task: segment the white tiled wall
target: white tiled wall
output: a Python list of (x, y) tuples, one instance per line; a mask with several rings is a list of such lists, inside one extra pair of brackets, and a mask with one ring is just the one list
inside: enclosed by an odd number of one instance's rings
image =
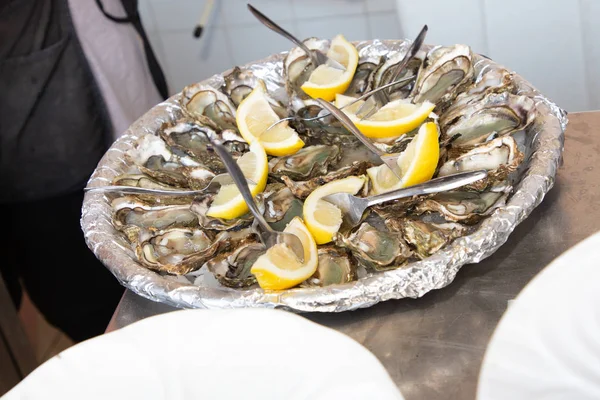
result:
[[(205, 0), (140, 0), (140, 12), (149, 37), (165, 71), (172, 94), (178, 92), (187, 84), (198, 81), (237, 65), (253, 61), (277, 52), (289, 50), (293, 45), (259, 23), (246, 7), (247, 1), (239, 0), (216, 0), (209, 23), (200, 39), (193, 38), (192, 33), (205, 5)], [(350, 41), (376, 38), (388, 39), (401, 38), (395, 0), (250, 0), (251, 4), (291, 32), (301, 38), (312, 36), (330, 38), (342, 32)]]
[[(474, 51), (485, 54), (519, 72), (543, 92), (569, 111), (600, 109), (600, 46), (595, 45), (600, 33), (600, 0), (430, 0), (426, 2), (413, 0), (250, 0), (250, 3), (300, 38), (312, 36), (329, 38), (341, 32), (350, 40), (381, 38), (386, 39), (414, 37), (425, 23), (430, 27), (426, 42), (434, 44), (465, 43), (471, 45)], [(245, 0), (216, 0), (209, 23), (200, 39), (193, 38), (192, 32), (204, 8), (205, 0), (139, 0), (142, 18), (168, 79), (171, 92), (178, 92), (187, 84), (201, 80), (236, 65), (259, 59), (276, 52), (288, 50), (292, 45), (260, 24), (247, 9)]]

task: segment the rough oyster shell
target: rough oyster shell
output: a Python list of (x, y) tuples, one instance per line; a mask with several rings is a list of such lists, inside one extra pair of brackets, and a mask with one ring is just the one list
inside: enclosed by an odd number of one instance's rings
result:
[(205, 263), (208, 270), (212, 272), (217, 279), (222, 285), (234, 288), (241, 288), (250, 286), (256, 282), (255, 276), (249, 271), (257, 258), (266, 252), (266, 249), (259, 239), (257, 235), (249, 230), (244, 230), (232, 234), (228, 244), (227, 250), (221, 252)]
[(280, 178), (286, 176), (294, 180), (305, 180), (313, 177), (317, 175), (322, 175), (326, 174), (330, 166), (338, 161), (340, 156), (340, 150), (338, 146), (334, 145), (314, 145), (302, 148), (294, 154), (289, 156), (274, 158), (269, 162), (270, 166), (270, 175)]
[[(407, 98), (410, 94), (414, 86), (418, 72), (423, 62), (423, 55), (418, 54), (409, 61), (396, 80), (411, 76), (415, 76), (415, 79), (410, 80), (400, 84), (396, 85), (389, 89), (389, 94), (390, 100), (394, 100), (402, 98)], [(397, 52), (389, 56), (385, 57), (385, 62), (383, 62), (374, 73), (373, 82), (373, 88), (377, 88), (392, 82), (393, 80), (393, 70), (404, 58), (405, 52)]]
[(449, 137), (460, 134), (451, 144), (456, 147), (461, 147), (475, 145), (483, 142), (492, 134), (500, 136), (527, 128), (535, 118), (535, 105), (533, 100), (526, 96), (514, 95), (507, 92), (497, 93), (492, 92), (486, 95), (481, 101), (454, 108), (441, 116), (439, 122), (442, 133)]
[(464, 86), (471, 82), (474, 71), (472, 61), (473, 56), (470, 47), (465, 45), (458, 44), (450, 47), (435, 47), (428, 54), (418, 73), (417, 79), (410, 96), (414, 103), (421, 103), (425, 101), (429, 101), (436, 104), (436, 108), (444, 108), (449, 102), (453, 100)]
[(484, 169), (488, 171), (487, 178), (464, 187), (463, 190), (469, 189), (482, 191), (505, 180), (509, 174), (517, 170), (524, 157), (523, 153), (519, 150), (516, 141), (510, 136), (504, 136), (490, 141), (482, 145), (478, 146), (454, 159), (445, 162), (439, 169), (438, 176), (445, 176), (461, 172), (474, 171)]
[(399, 268), (406, 262), (412, 253), (400, 235), (394, 232), (388, 232), (375, 228), (365, 221), (358, 229), (347, 237), (339, 233), (334, 236), (335, 245), (349, 249), (356, 260), (365, 267), (377, 271)]
[(167, 230), (155, 233), (147, 230), (141, 231), (136, 246), (136, 254), (139, 261), (149, 268), (153, 270), (179, 275), (186, 274), (199, 268), (224, 245), (229, 234), (225, 233), (214, 239), (204, 231), (196, 228), (172, 228)]
[(188, 85), (183, 89), (181, 98), (182, 108), (186, 113), (200, 122), (203, 121), (203, 117), (207, 117), (222, 129), (230, 129), (237, 130), (237, 126), (235, 118), (236, 114), (236, 108), (227, 95), (216, 89), (210, 86), (201, 84)]
[(427, 258), (439, 250), (451, 241), (463, 235), (467, 232), (467, 228), (461, 224), (455, 223), (447, 223), (441, 224), (429, 223), (418, 220), (406, 218), (390, 218), (385, 221), (386, 226), (393, 232), (400, 232), (418, 257), (422, 259)]
[(336, 284), (341, 284), (353, 281), (357, 278), (356, 264), (346, 250), (331, 246), (324, 246), (318, 248), (318, 264), (317, 269), (314, 275), (302, 284), (302, 286), (316, 286), (323, 287)]

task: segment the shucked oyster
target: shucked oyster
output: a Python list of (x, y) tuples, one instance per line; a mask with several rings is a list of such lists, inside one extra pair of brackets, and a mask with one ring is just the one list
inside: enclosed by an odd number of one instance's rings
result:
[(515, 171), (522, 161), (525, 156), (519, 150), (515, 141), (511, 136), (504, 136), (490, 141), (482, 145), (478, 146), (454, 159), (448, 161), (443, 164), (439, 170), (438, 176), (445, 176), (461, 172), (474, 171), (483, 169), (488, 171), (488, 175), (486, 179), (478, 181), (463, 188), (463, 190), (472, 189), (481, 191), (502, 181), (511, 173)]
[(198, 226), (198, 218), (189, 208), (189, 204), (164, 205), (160, 206), (151, 203), (145, 202), (141, 199), (131, 196), (125, 196), (113, 200), (111, 204), (114, 211), (113, 216), (113, 222), (116, 228), (125, 233), (129, 241), (133, 243), (137, 241), (139, 232), (143, 229), (155, 232), (171, 228), (179, 228), (194, 227)]
[(226, 250), (222, 251), (206, 263), (208, 270), (212, 272), (220, 283), (226, 286), (236, 288), (241, 288), (249, 286), (255, 283), (256, 279), (254, 275), (250, 273), (250, 269), (258, 257), (266, 252), (264, 245), (259, 240), (257, 235), (249, 230), (245, 230), (233, 233), (228, 246)]
[(416, 82), (411, 93), (414, 103), (420, 103), (426, 100), (436, 104), (436, 108), (444, 108), (449, 102), (453, 100), (460, 91), (460, 89), (469, 83), (473, 76), (472, 52), (469, 46), (459, 44), (448, 47), (437, 47), (433, 49), (428, 53), (425, 61), (420, 68)]
[(224, 76), (224, 83), (221, 89), (223, 92), (229, 96), (233, 104), (237, 107), (245, 97), (249, 95), (257, 84), (257, 78), (253, 75), (251, 71), (243, 70), (236, 66), (232, 71), (232, 72)]
[[(339, 121), (312, 99), (305, 100), (295, 99), (291, 99), (291, 111), (296, 118), (289, 123), (300, 135), (306, 136), (309, 143), (324, 144), (333, 145), (331, 144), (345, 145), (357, 145), (358, 141)], [(321, 115), (321, 118), (310, 120), (304, 120), (313, 118)]]
[[(390, 100), (394, 100), (402, 98), (407, 98), (411, 92), (415, 83), (417, 74), (422, 63), (422, 56), (416, 56), (408, 62), (405, 68), (401, 71), (399, 76), (395, 80), (399, 80), (411, 76), (415, 76), (415, 78), (394, 86), (389, 91)], [(373, 83), (373, 88), (377, 88), (381, 86), (385, 85), (394, 81), (394, 76), (393, 75), (394, 69), (404, 58), (405, 52), (397, 52), (386, 58), (385, 62), (381, 64), (374, 74)]]
[(283, 182), (287, 185), (295, 196), (301, 199), (304, 199), (318, 187), (332, 181), (342, 179), (354, 175), (361, 175), (365, 174), (367, 169), (372, 166), (372, 163), (365, 161), (357, 161), (348, 166), (339, 169), (322, 176), (318, 176), (309, 180), (303, 181), (295, 181), (285, 176), (282, 177)]
[(356, 265), (346, 250), (331, 246), (323, 246), (318, 249), (318, 265), (317, 270), (313, 276), (304, 282), (303, 286), (318, 286), (323, 287), (335, 284), (341, 284), (350, 282), (356, 279)]
[(403, 218), (390, 218), (385, 221), (386, 225), (391, 231), (402, 233), (403, 237), (414, 250), (416, 255), (422, 259), (429, 257), (454, 239), (462, 236), (468, 231), (466, 227), (457, 223), (447, 223), (441, 224), (429, 223), (413, 219)]
[(133, 149), (126, 154), (141, 171), (158, 181), (167, 185), (198, 189), (205, 187), (208, 182), (214, 177), (214, 173), (203, 165), (198, 162), (187, 155), (169, 147), (159, 137), (152, 135), (144, 135), (135, 143)]
[(483, 217), (492, 213), (494, 209), (503, 205), (510, 191), (509, 186), (496, 191), (489, 191), (480, 193), (476, 192), (456, 191), (440, 193), (418, 204), (415, 209), (415, 214), (420, 214), (426, 212), (438, 212), (442, 217), (448, 221), (454, 221), (466, 224), (474, 224), (480, 221)]
[(150, 269), (179, 275), (186, 274), (199, 268), (223, 246), (227, 244), (227, 232), (214, 239), (205, 231), (195, 228), (171, 228), (157, 233), (147, 230), (141, 231), (136, 246), (136, 254), (139, 260)]
[(515, 88), (513, 78), (513, 74), (504, 68), (496, 66), (487, 66), (482, 69), (473, 84), (466, 88), (464, 92), (459, 94), (447, 111), (447, 112), (460, 107), (480, 101), (489, 93), (500, 93), (504, 92), (513, 93)]
[(295, 180), (305, 180), (319, 175), (323, 175), (327, 173), (329, 166), (338, 161), (340, 154), (340, 150), (338, 146), (334, 145), (316, 145), (304, 147), (294, 154), (289, 156), (274, 158), (270, 161), (270, 175), (281, 178), (283, 175)]
[(514, 95), (507, 92), (497, 94), (492, 92), (478, 102), (460, 107), (453, 108), (441, 116), (439, 122), (442, 133), (449, 137), (460, 134), (453, 142), (453, 146), (461, 147), (479, 144), (483, 142), (492, 134), (500, 136), (516, 131), (525, 129), (535, 120), (535, 105), (533, 100), (526, 96)]
[(373, 89), (373, 80), (375, 71), (377, 70), (384, 61), (384, 57), (372, 57), (368, 56), (366, 57), (360, 56), (356, 71), (350, 84), (344, 94), (348, 96), (358, 97)]
[(224, 165), (212, 147), (211, 140), (218, 138), (224, 141), (224, 145), (235, 159), (248, 150), (248, 146), (243, 139), (230, 131), (222, 131), (220, 135), (208, 125), (201, 125), (188, 120), (180, 120), (173, 124), (168, 123), (164, 124), (159, 131), (160, 136), (173, 148), (185, 153), (197, 160), (212, 171), (216, 173), (220, 173), (225, 172)]
[(349, 249), (358, 262), (368, 268), (378, 271), (397, 268), (405, 263), (410, 256), (411, 252), (407, 245), (398, 233), (388, 232), (376, 228), (365, 222), (360, 225), (359, 229), (346, 237), (338, 232), (334, 238), (336, 245)]
[(182, 101), (183, 109), (190, 115), (195, 118), (208, 117), (222, 129), (230, 129), (237, 130), (237, 126), (235, 118), (236, 114), (236, 108), (230, 100), (228, 96), (213, 87), (201, 84), (194, 84), (184, 88), (182, 92)]
[(264, 219), (270, 224), (272, 228), (278, 231), (283, 231), (288, 223), (296, 216), (302, 217), (303, 202), (294, 196), (290, 189), (286, 185), (279, 183), (268, 184), (264, 192), (255, 197), (257, 202), (264, 202)]

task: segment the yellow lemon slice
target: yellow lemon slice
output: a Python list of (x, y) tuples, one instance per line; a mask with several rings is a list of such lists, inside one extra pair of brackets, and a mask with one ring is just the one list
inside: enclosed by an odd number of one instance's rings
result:
[(293, 154), (303, 147), (304, 143), (300, 138), (295, 130), (288, 126), (288, 122), (286, 121), (276, 125), (267, 132), (267, 128), (280, 119), (268, 102), (266, 89), (264, 82), (260, 81), (256, 87), (240, 104), (237, 110), (236, 120), (241, 136), (249, 143), (259, 141), (264, 148), (267, 154), (275, 156), (284, 156)]
[(266, 253), (260, 256), (255, 262), (251, 268), (251, 272), (255, 275), (261, 288), (269, 290), (281, 290), (293, 287), (309, 278), (315, 273), (318, 263), (317, 245), (307, 228), (299, 217), (296, 217), (289, 222), (284, 231), (296, 235), (302, 243), (304, 250), (304, 263), (301, 263), (293, 251), (285, 244), (278, 244), (268, 249)]
[(326, 55), (343, 65), (346, 69), (343, 71), (328, 66), (324, 64), (317, 67), (311, 74), (307, 82), (302, 85), (301, 89), (312, 98), (321, 98), (327, 101), (332, 101), (337, 94), (345, 92), (352, 80), (358, 64), (359, 57), (356, 48), (341, 35), (339, 35), (332, 39), (330, 47)]
[(372, 190), (374, 194), (378, 194), (401, 188), (410, 186), (430, 180), (435, 172), (438, 163), (439, 155), (439, 149), (438, 130), (437, 125), (433, 122), (428, 122), (421, 126), (417, 134), (397, 160), (398, 165), (400, 169), (402, 178), (398, 179), (389, 168), (385, 165), (369, 168), (367, 172), (372, 184)]
[[(252, 184), (249, 185), (253, 197), (262, 192), (265, 188), (268, 176), (268, 160), (265, 151), (258, 141), (250, 144), (250, 151), (238, 158), (237, 163), (246, 178), (256, 183), (256, 185)], [(210, 207), (205, 215), (216, 218), (231, 219), (240, 217), (249, 211), (247, 205), (235, 184), (231, 184), (221, 186)]]
[(366, 177), (351, 176), (346, 178), (330, 182), (316, 189), (306, 198), (303, 208), (303, 214), (306, 226), (313, 236), (317, 244), (323, 244), (332, 241), (333, 236), (339, 229), (342, 223), (342, 217), (341, 210), (336, 206), (322, 199), (322, 197), (332, 194), (341, 192), (354, 194), (358, 193), (366, 181)]
[(427, 119), (434, 109), (435, 105), (427, 101), (420, 104), (416, 104), (408, 103), (406, 99), (398, 99), (388, 103), (367, 119), (360, 119), (349, 110), (344, 110), (360, 131), (367, 137), (377, 139), (398, 137), (417, 128)]

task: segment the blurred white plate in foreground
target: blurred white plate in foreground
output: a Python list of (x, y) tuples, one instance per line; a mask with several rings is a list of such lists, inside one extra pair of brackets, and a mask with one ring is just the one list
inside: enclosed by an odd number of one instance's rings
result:
[(63, 352), (38, 368), (8, 394), (5, 399), (41, 398), (66, 400), (77, 399), (212, 399), (388, 399), (401, 400), (402, 396), (384, 368), (369, 351), (345, 335), (287, 312), (262, 309), (239, 310), (190, 310), (173, 312), (146, 319), (119, 330), (82, 343)]
[(557, 258), (526, 286), (509, 308), (499, 324), (487, 349), (480, 375), (478, 394), (478, 400), (565, 399), (576, 400), (600, 399), (600, 233), (596, 233)]

